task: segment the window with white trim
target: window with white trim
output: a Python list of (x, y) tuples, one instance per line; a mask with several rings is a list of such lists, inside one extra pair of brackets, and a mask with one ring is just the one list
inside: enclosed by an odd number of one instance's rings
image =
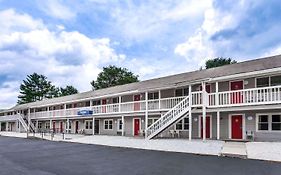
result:
[(281, 131), (281, 115), (275, 114), (273, 115), (272, 116), (272, 123), (271, 121), (272, 126), (271, 127), (272, 131)]
[(148, 100), (160, 99), (159, 98), (159, 92), (155, 92), (151, 93), (148, 93)]
[(178, 130), (189, 130), (189, 119), (190, 118), (186, 117), (184, 118), (177, 123), (176, 124), (175, 129)]
[(92, 121), (85, 121), (85, 129), (92, 129), (93, 128), (93, 124)]
[(50, 129), (50, 123), (48, 122), (45, 123), (45, 128), (48, 129)]
[(113, 120), (111, 119), (109, 120), (104, 120), (104, 130), (112, 130), (113, 128)]
[(176, 89), (175, 91), (175, 95), (176, 97), (183, 96), (188, 96), (189, 91), (188, 88), (182, 88), (180, 89)]
[(42, 122), (38, 122), (38, 129), (42, 129)]
[(150, 126), (158, 120), (158, 118), (148, 118), (148, 128)]
[(274, 76), (262, 77), (256, 79), (256, 87), (261, 87), (276, 86), (281, 85), (281, 75), (276, 75), (278, 76)]
[(269, 126), (268, 128), (269, 124), (269, 116), (267, 115), (259, 115), (258, 118), (258, 130), (262, 131), (266, 131), (269, 130)]
[(122, 131), (123, 123), (122, 124), (122, 119), (118, 119), (117, 122), (117, 131)]
[(258, 118), (258, 123), (257, 121), (258, 126), (257, 126), (258, 131), (281, 131), (281, 114), (261, 114), (257, 116)]

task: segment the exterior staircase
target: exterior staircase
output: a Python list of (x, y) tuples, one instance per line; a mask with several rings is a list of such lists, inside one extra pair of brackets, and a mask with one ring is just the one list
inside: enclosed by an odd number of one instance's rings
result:
[(25, 117), (21, 115), (23, 114), (19, 114), (18, 112), (17, 117), (18, 121), (22, 124), (23, 127), (26, 132), (29, 130), (29, 131), (35, 133), (35, 127), (33, 123), (31, 121), (30, 124), (30, 130), (28, 128), (28, 123), (27, 119), (23, 118)]
[(171, 109), (155, 122), (150, 126), (147, 128), (146, 133), (146, 139), (151, 139), (158, 135), (159, 134), (173, 124), (184, 117), (189, 115), (191, 108), (189, 104), (189, 96), (188, 96), (185, 98)]

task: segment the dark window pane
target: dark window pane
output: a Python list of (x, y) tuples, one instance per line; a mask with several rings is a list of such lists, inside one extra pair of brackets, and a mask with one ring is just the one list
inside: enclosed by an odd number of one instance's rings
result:
[(268, 124), (262, 123), (260, 123), (259, 126), (259, 128), (257, 129), (262, 130), (268, 130)]
[(159, 94), (160, 93), (156, 92), (154, 94), (154, 99), (159, 99)]
[(184, 96), (188, 96), (189, 90), (190, 89), (186, 88), (184, 90)]
[(113, 103), (114, 104), (119, 102), (119, 98), (117, 97), (112, 99)]
[(281, 85), (281, 76), (272, 76), (271, 79), (271, 86)]
[(272, 123), (272, 130), (277, 131), (275, 130), (280, 131), (281, 129), (281, 123)]
[(175, 94), (176, 97), (181, 96), (183, 96), (182, 89), (176, 89)]
[(272, 115), (272, 122), (281, 122), (281, 115)]
[(257, 82), (255, 83), (257, 83), (257, 87), (265, 87), (269, 86), (269, 77), (265, 77), (263, 78), (257, 78)]
[(176, 130), (182, 130), (182, 120), (180, 120), (176, 125)]
[(268, 115), (260, 115), (259, 118), (259, 122), (268, 122)]

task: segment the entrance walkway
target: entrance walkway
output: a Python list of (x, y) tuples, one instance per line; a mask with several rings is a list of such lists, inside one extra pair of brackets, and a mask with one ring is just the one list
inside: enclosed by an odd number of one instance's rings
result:
[(246, 143), (242, 142), (235, 142), (231, 141), (227, 141), (223, 144), (223, 148), (221, 154), (222, 156), (235, 157), (243, 158), (247, 158)]

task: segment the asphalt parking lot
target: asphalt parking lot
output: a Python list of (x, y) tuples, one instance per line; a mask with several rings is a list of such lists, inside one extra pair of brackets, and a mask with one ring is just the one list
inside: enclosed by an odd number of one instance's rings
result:
[(111, 147), (95, 145), (89, 145), (73, 143), (59, 142), (55, 142), (39, 140), (5, 137), (0, 137), (0, 175), (81, 175), (109, 175), (132, 175), (137, 174), (141, 175), (148, 174), (175, 175), (179, 174), (190, 175), (250, 175), (281, 175), (281, 163), (262, 161), (250, 160), (246, 160), (235, 158), (229, 158), (213, 156), (204, 156), (180, 153), (175, 153), (143, 150)]

